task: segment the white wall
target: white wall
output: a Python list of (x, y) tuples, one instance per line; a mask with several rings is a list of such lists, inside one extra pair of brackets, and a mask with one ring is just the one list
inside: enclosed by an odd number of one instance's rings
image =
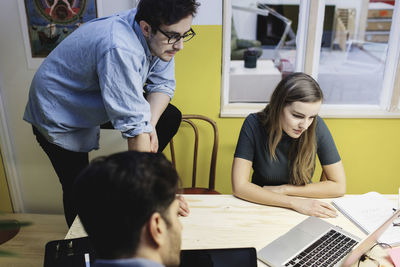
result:
[[(9, 132), (9, 139), (2, 135), (2, 146), (10, 146), (5, 164), (7, 170), (14, 169), (15, 173), (8, 171), (7, 176), (11, 185), (11, 194), (17, 211), (34, 212), (62, 212), (61, 188), (56, 175), (47, 157), (34, 139), (30, 125), (22, 120), (30, 83), (35, 71), (28, 68), (22, 29), (25, 25), (21, 25), (20, 15), (26, 16), (20, 12), (17, 1), (0, 1), (0, 72), (3, 78), (3, 89), (1, 93), (4, 114), (6, 126), (2, 125), (2, 132)], [(108, 15), (124, 9), (131, 8), (134, 2), (130, 0), (99, 1), (99, 7), (102, 11), (101, 15)], [(119, 151), (126, 147), (119, 134), (109, 131), (105, 139), (113, 145), (103, 145), (106, 149), (111, 148)], [(106, 153), (104, 148), (96, 154)], [(20, 197), (15, 195), (20, 192)], [(23, 203), (15, 203), (21, 201)]]
[[(30, 124), (26, 123), (22, 119), (27, 100), (30, 83), (36, 69), (29, 69), (27, 59), (22, 27), (28, 27), (21, 23), (21, 17), (26, 15), (19, 10), (19, 4), (23, 4), (24, 0), (0, 1), (0, 75), (3, 79), (3, 86), (0, 86), (0, 138), (3, 156), (14, 207), (17, 212), (46, 213), (62, 213), (62, 204), (61, 187), (49, 160), (34, 138)], [(198, 15), (193, 24), (221, 24), (222, 18), (222, 0), (200, 0), (201, 5)], [(89, 154), (91, 158), (99, 155), (126, 150), (126, 143), (116, 131), (104, 130), (101, 134), (100, 144), (101, 150)], [(99, 15), (109, 15), (119, 11), (131, 8), (137, 2), (134, 0), (98, 0)]]
[[(34, 72), (27, 69), (24, 46), (20, 25), (17, 1), (0, 1), (0, 72), (3, 78), (3, 90), (1, 93), (4, 109), (0, 112), (4, 113), (8, 128), (2, 125), (2, 132), (9, 132), (11, 140), (5, 140), (7, 136), (2, 136), (2, 145), (3, 153), (7, 152), (4, 144), (9, 143), (12, 150), (9, 157), (5, 157), (6, 159), (5, 165), (9, 165), (14, 166), (17, 171), (18, 178), (24, 175), (28, 178), (23, 181), (19, 179), (23, 196), (32, 198), (33, 202), (37, 200), (36, 195), (40, 194), (41, 190), (35, 186), (29, 178), (37, 175), (31, 171), (32, 165), (43, 166), (44, 158), (38, 151), (37, 147), (32, 145), (33, 141), (28, 124), (22, 122), (23, 107), (27, 99), (27, 92), (29, 84)], [(34, 193), (25, 192), (24, 187), (37, 188), (38, 194)], [(11, 174), (7, 171), (7, 177), (12, 179)], [(42, 176), (35, 181), (43, 182)], [(31, 159), (37, 158), (36, 163)], [(24, 165), (28, 168), (19, 168)], [(12, 161), (13, 158), (18, 160)]]

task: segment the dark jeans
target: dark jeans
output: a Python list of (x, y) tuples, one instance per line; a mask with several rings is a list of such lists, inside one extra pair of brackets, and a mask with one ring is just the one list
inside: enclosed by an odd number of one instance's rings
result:
[[(75, 179), (82, 170), (89, 164), (88, 153), (86, 152), (76, 152), (67, 150), (57, 145), (51, 143), (33, 126), (33, 132), (38, 142), (49, 158), (62, 186), (64, 211), (65, 217), (69, 228), (72, 225), (73, 221), (77, 214), (76, 208), (74, 204), (74, 199), (72, 190)], [(157, 123), (156, 129), (159, 143), (159, 148), (158, 152), (162, 152), (172, 138), (176, 133), (180, 125), (182, 114), (174, 105), (169, 104)], [(102, 129), (113, 129), (111, 123), (103, 124)]]

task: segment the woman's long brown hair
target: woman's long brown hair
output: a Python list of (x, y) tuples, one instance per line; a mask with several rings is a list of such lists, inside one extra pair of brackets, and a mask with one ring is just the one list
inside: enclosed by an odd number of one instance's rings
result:
[[(323, 99), (323, 94), (317, 82), (309, 75), (302, 73), (293, 73), (282, 79), (275, 89), (271, 97), (270, 102), (265, 109), (259, 112), (258, 116), (261, 122), (269, 136), (267, 142), (269, 151), (273, 160), (278, 160), (275, 153), (277, 145), (281, 140), (282, 136), (281, 115), (282, 117), (284, 107), (296, 101), (310, 103), (314, 103)], [(315, 157), (317, 148), (316, 139), (316, 119), (314, 119), (308, 129), (298, 138), (293, 140), (289, 150), (289, 179), (291, 184), (298, 185), (303, 185), (308, 183), (312, 177), (315, 166)]]

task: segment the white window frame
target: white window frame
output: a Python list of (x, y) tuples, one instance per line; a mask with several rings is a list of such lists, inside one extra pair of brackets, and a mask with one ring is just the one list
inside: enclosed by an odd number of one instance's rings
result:
[[(393, 16), (388, 45), (388, 50), (385, 65), (385, 69), (380, 100), (378, 105), (355, 104), (348, 104), (344, 105), (336, 104), (323, 104), (320, 113), (321, 116), (327, 118), (400, 118), (400, 1), (395, 1)], [(320, 46), (314, 44), (320, 44), (322, 36), (322, 27), (324, 19), (325, 0), (301, 0), (300, 5), (296, 53), (295, 71), (301, 71), (309, 74), (317, 79), (320, 53)], [(245, 117), (250, 113), (259, 111), (264, 108), (266, 104), (260, 103), (229, 103), (229, 81), (230, 59), (231, 22), (232, 10), (232, 0), (224, 0), (223, 13), (223, 40), (222, 63), (221, 94), (221, 98), (220, 117)]]

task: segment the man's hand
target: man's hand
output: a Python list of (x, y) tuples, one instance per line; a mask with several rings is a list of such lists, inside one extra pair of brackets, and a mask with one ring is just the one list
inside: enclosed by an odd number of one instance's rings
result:
[(151, 117), (151, 118), (150, 122), (153, 127), (153, 132), (150, 133), (150, 151), (154, 153), (156, 153), (158, 150), (159, 145), (158, 140), (157, 133), (155, 128), (157, 124), (160, 117), (165, 110), (168, 105), (169, 101), (171, 100), (169, 96), (167, 94), (159, 92), (154, 92), (154, 93), (147, 94), (146, 99), (150, 105)]
[(188, 204), (187, 203), (183, 196), (179, 195), (178, 194), (177, 198), (179, 202), (179, 215), (184, 216), (184, 217), (188, 216), (190, 211), (189, 210)]
[(313, 199), (303, 199), (299, 198), (294, 201), (293, 202), (293, 209), (301, 213), (306, 215), (319, 217), (324, 218), (332, 218), (337, 217), (337, 213), (334, 207), (327, 203)]
[(157, 133), (155, 127), (154, 127), (152, 132), (150, 134), (150, 151), (154, 153), (157, 153), (158, 151), (159, 144), (158, 143), (158, 138)]
[(128, 137), (128, 150), (133, 151), (146, 152), (150, 152), (150, 135), (147, 133), (143, 133), (133, 137)]

